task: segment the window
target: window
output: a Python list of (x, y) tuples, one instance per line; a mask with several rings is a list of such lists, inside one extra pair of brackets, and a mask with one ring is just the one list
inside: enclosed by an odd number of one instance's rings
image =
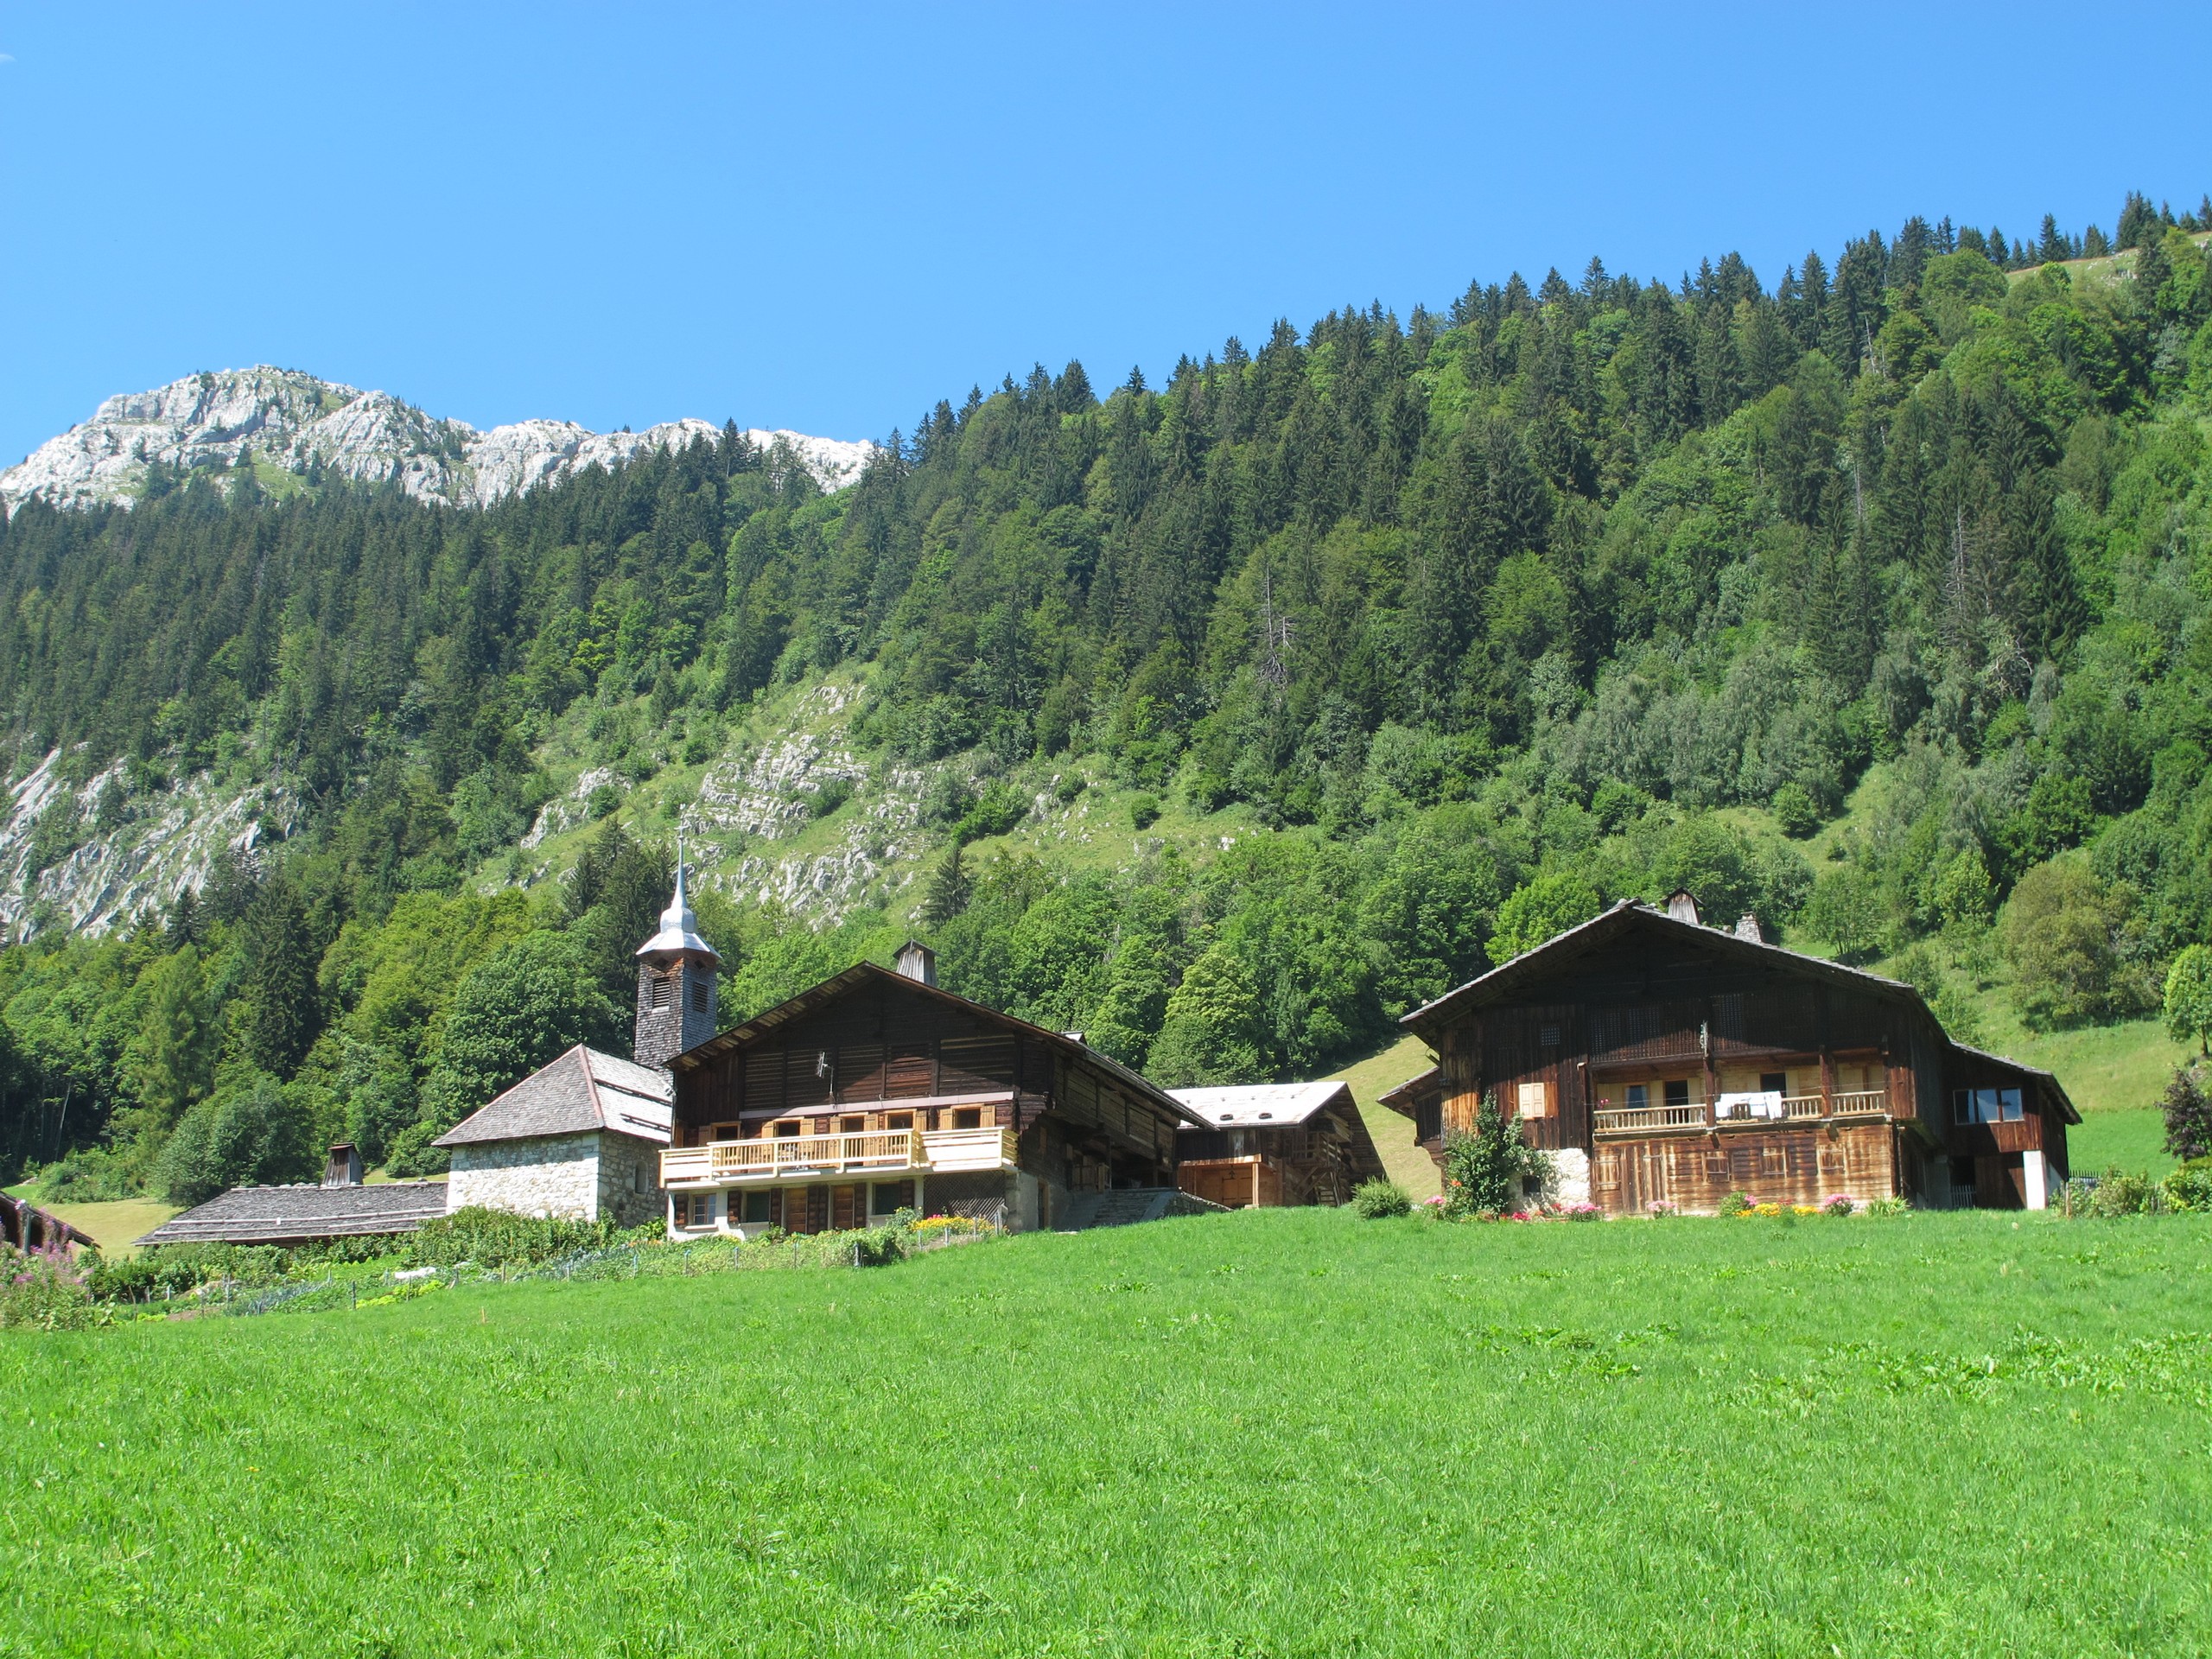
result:
[(902, 1208), (912, 1208), (914, 1199), (914, 1185), (912, 1180), (874, 1184), (871, 1192), (871, 1207), (873, 1215), (888, 1217)]
[(1629, 1109), (1643, 1109), (1649, 1106), (1649, 1090), (1646, 1084), (1638, 1083), (1627, 1085), (1626, 1091), (1626, 1105)]
[(971, 1107), (957, 1109), (953, 1111), (953, 1128), (957, 1129), (966, 1128), (979, 1128), (982, 1126), (981, 1108)]
[(1669, 1107), (1687, 1107), (1690, 1103), (1688, 1080), (1666, 1080), (1662, 1084), (1664, 1104)]
[(1787, 1073), (1761, 1073), (1758, 1090), (1764, 1093), (1788, 1094)]
[(1522, 1119), (1541, 1118), (1548, 1115), (1548, 1085), (1543, 1080), (1520, 1084), (1517, 1087), (1517, 1116)]
[(709, 1010), (710, 987), (704, 979), (695, 979), (690, 982), (690, 1007), (694, 1012), (705, 1013)]
[(1954, 1090), (1954, 1122), (1959, 1124), (1987, 1124), (2003, 1122), (2020, 1122), (2024, 1118), (2023, 1092), (2018, 1088), (1983, 1088)]
[(911, 1111), (889, 1114), (887, 1121), (888, 1128), (893, 1131), (911, 1131), (914, 1126), (914, 1116)]
[(709, 1192), (680, 1196), (677, 1201), (677, 1220), (679, 1225), (690, 1228), (706, 1228), (714, 1225), (715, 1194)]
[(779, 1120), (774, 1126), (775, 1135), (779, 1137), (788, 1138), (799, 1136), (803, 1126), (796, 1120)]
[(1539, 1035), (1540, 1047), (1553, 1048), (1560, 1046), (1560, 1027), (1556, 1025), (1545, 1025), (1541, 1027)]
[(743, 1221), (748, 1224), (767, 1224), (770, 1220), (772, 1194), (770, 1191), (763, 1189), (747, 1192), (742, 1195)]
[(861, 1116), (846, 1116), (839, 1120), (839, 1133), (843, 1134), (858, 1134), (865, 1131), (865, 1117)]
[(652, 1181), (649, 1166), (641, 1159), (632, 1163), (631, 1186), (633, 1192), (641, 1194), (652, 1191)]

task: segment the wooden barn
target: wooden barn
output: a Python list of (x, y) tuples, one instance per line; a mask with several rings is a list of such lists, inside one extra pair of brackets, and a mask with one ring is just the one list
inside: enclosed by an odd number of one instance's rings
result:
[(1440, 1058), (1438, 1065), (1382, 1098), (1413, 1121), (1417, 1139), (1440, 1159), (1445, 1135), (1472, 1128), (1480, 1098), (1492, 1090), (1533, 1145), (1553, 1154), (1560, 1202), (1588, 1201), (1613, 1214), (1640, 1213), (1659, 1205), (1709, 1212), (1736, 1191), (1753, 1200), (1800, 1204), (1903, 1196), (1928, 1207), (2042, 1208), (2069, 1173), (2066, 1128), (2081, 1118), (2052, 1075), (1952, 1041), (1913, 987), (1764, 943), (1751, 917), (1729, 931), (1701, 925), (1690, 895), (1676, 893), (1666, 911), (1624, 901), (1405, 1017)]
[(1344, 1204), (1362, 1181), (1383, 1176), (1383, 1166), (1347, 1084), (1338, 1081), (1173, 1090), (1168, 1092), (1197, 1120), (1179, 1133), (1179, 1183), (1184, 1192), (1227, 1208)]
[[(903, 1209), (990, 1218), (1014, 1230), (1066, 1228), (1097, 1213), (1097, 1194), (1141, 1190), (1173, 1204), (1178, 1132), (1191, 1118), (1173, 1097), (1069, 1034), (1045, 1030), (936, 987), (932, 953), (912, 944), (900, 951), (899, 972), (863, 963), (673, 1058), (673, 1139), (660, 1164), (672, 1230), (682, 1233), (813, 1232), (867, 1225)], [(1128, 1214), (1159, 1212), (1158, 1202)]]

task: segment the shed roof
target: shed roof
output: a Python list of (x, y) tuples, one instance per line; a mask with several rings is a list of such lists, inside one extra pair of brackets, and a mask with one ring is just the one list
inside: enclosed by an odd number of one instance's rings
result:
[(333, 1237), (405, 1233), (446, 1213), (447, 1189), (442, 1181), (408, 1181), (332, 1186), (312, 1185), (237, 1187), (163, 1224), (136, 1242), (142, 1245), (188, 1243), (286, 1243)]
[(607, 1130), (666, 1146), (671, 1138), (671, 1084), (668, 1073), (578, 1045), (503, 1092), (433, 1143), (450, 1147)]
[(1377, 1096), (1377, 1103), (1404, 1116), (1413, 1116), (1420, 1097), (1424, 1094), (1441, 1090), (1443, 1079), (1440, 1067), (1432, 1066)]
[(1181, 1089), (1166, 1091), (1201, 1122), (1208, 1126), (1243, 1127), (1304, 1122), (1317, 1112), (1332, 1105), (1351, 1106), (1350, 1086), (1339, 1080), (1301, 1083)]

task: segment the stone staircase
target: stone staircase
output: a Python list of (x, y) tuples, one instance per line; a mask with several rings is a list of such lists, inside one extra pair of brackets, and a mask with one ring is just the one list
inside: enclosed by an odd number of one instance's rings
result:
[(1130, 1188), (1072, 1195), (1062, 1213), (1054, 1218), (1052, 1230), (1071, 1233), (1096, 1227), (1125, 1225), (1180, 1215), (1194, 1215), (1223, 1211), (1225, 1207), (1173, 1188)]

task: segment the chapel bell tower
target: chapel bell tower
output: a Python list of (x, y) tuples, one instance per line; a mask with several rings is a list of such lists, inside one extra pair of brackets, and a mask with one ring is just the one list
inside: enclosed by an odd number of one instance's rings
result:
[(696, 931), (696, 919), (686, 898), (683, 863), (679, 842), (674, 897), (660, 919), (659, 931), (636, 951), (639, 968), (633, 1058), (639, 1065), (664, 1069), (672, 1058), (715, 1034), (717, 954)]

